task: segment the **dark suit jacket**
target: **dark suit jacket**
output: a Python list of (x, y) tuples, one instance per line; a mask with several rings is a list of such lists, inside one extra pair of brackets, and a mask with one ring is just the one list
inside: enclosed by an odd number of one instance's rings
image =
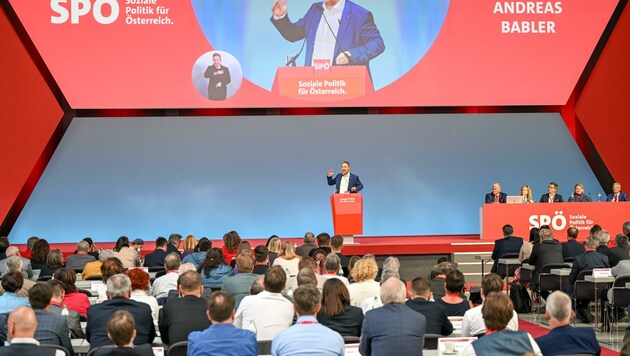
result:
[(165, 258), (167, 255), (169, 253), (161, 249), (156, 249), (155, 251), (148, 254), (144, 256), (144, 264), (142, 264), (146, 267), (163, 267)]
[(310, 251), (309, 254), (310, 257), (313, 257), (315, 252), (320, 249), (326, 253), (326, 255), (330, 254), (332, 252), (330, 247), (324, 246), (323, 247), (319, 247)]
[(134, 345), (148, 344), (152, 343), (156, 335), (155, 328), (152, 317), (150, 308), (148, 304), (125, 298), (114, 298), (92, 306), (88, 308), (87, 317), (86, 338), (90, 344), (90, 349), (113, 344), (107, 336), (107, 324), (112, 315), (118, 310), (126, 310), (134, 316), (137, 335), (134, 341)]
[(574, 257), (580, 254), (584, 254), (585, 248), (583, 244), (574, 239), (569, 239), (568, 241), (562, 244), (563, 258)]
[(64, 317), (58, 316), (41, 309), (35, 309), (36, 318), (38, 323), (34, 338), (38, 340), (42, 344), (50, 344), (62, 346), (70, 351), (70, 355), (75, 355), (70, 341), (68, 328), (66, 319)]
[(626, 245), (624, 246), (616, 246), (608, 249), (608, 255), (610, 266), (611, 267), (617, 266), (616, 265), (620, 262), (618, 261), (624, 260), (629, 258), (629, 253), (630, 247)]
[[(485, 195), (485, 203), (487, 204), (494, 203), (495, 201), (495, 197), (493, 193), (492, 192)], [(499, 195), (499, 203), (506, 203), (507, 194), (503, 192), (500, 192)]]
[(575, 256), (571, 271), (568, 280), (569, 282), (566, 288), (566, 290), (569, 295), (573, 295), (574, 282), (576, 281), (579, 273), (584, 270), (589, 270), (595, 268), (609, 268), (610, 266), (608, 261), (608, 257), (599, 253), (591, 250), (587, 251), (583, 254)]
[[(351, 191), (351, 188), (356, 188), (357, 192), (361, 191), (363, 189), (363, 185), (360, 180), (358, 176), (351, 173), (350, 174), (348, 186), (348, 191)], [(339, 193), (342, 176), (342, 174), (340, 173), (333, 177), (327, 177), (327, 181), (329, 186), (335, 185), (335, 193)]]
[[(342, 50), (350, 52), (351, 56), (350, 65), (369, 65), (369, 61), (382, 53), (386, 47), (379, 31), (374, 22), (372, 13), (360, 6), (350, 1), (346, 1), (337, 35), (337, 43), (333, 57), (333, 63)], [(318, 26), (322, 18), (322, 4), (319, 2), (312, 5), (303, 18), (294, 23), (290, 21), (288, 13), (283, 19), (276, 20), (271, 16), (271, 21), (285, 39), (292, 42), (298, 41), (306, 38), (305, 66), (311, 66)]]
[[(546, 193), (542, 195), (539, 202), (542, 203), (548, 203), (549, 201), (549, 195), (550, 194)], [(559, 194), (555, 194), (554, 197), (553, 202), (562, 202), (564, 201), (562, 196)]]
[(39, 346), (33, 344), (21, 343), (15, 343), (5, 347), (0, 347), (0, 355), (5, 356), (3, 355), (13, 356), (17, 355), (24, 356), (31, 356), (35, 355), (40, 356), (55, 356), (57, 350), (50, 348), (43, 348)]
[(519, 254), (520, 250), (523, 243), (523, 238), (513, 236), (509, 236), (495, 241), (495, 245), (492, 254), (492, 258), (494, 262), (491, 272), (496, 274), (498, 265), (498, 260), (504, 255), (508, 253), (512, 253)]
[[(69, 329), (72, 334), (72, 338), (78, 338), (82, 339), (86, 337), (82, 329), (80, 322), (80, 315), (76, 311), (72, 310), (68, 310), (69, 314), (67, 318), (67, 324)], [(56, 305), (50, 304), (48, 312), (55, 315), (61, 316), (63, 308)]]
[(542, 241), (539, 243), (534, 245), (529, 260), (529, 265), (535, 265), (532, 280), (534, 285), (538, 285), (538, 277), (543, 267), (548, 264), (555, 263), (562, 263), (563, 261), (562, 246), (558, 240), (550, 240)]
[(300, 246), (298, 246), (295, 250), (296, 254), (302, 257), (308, 256), (310, 251), (317, 248), (317, 244), (313, 243), (305, 243)]
[(600, 355), (601, 349), (596, 338), (595, 331), (591, 328), (585, 327), (575, 328), (569, 325), (552, 329), (547, 334), (535, 339), (540, 348), (543, 355), (548, 356), (574, 354), (587, 354)]
[(211, 324), (207, 317), (207, 300), (192, 296), (186, 296), (170, 301), (165, 304), (160, 313), (159, 322), (159, 327), (162, 340), (164, 344), (173, 344), (180, 341), (187, 341), (189, 333), (193, 331), (199, 331), (207, 329)]
[(422, 298), (408, 299), (405, 304), (406, 305), (417, 312), (425, 316), (427, 323), (426, 333), (433, 334), (450, 335), (453, 331), (453, 326), (449, 319), (443, 306), (430, 301), (428, 301)]
[(603, 255), (608, 257), (609, 255), (609, 249), (607, 245), (599, 245), (596, 249), (597, 252)]
[(426, 332), (427, 321), (423, 314), (412, 312), (410, 308), (402, 304), (386, 304), (381, 307), (369, 311), (365, 314), (359, 348), (361, 355), (416, 355), (423, 349), (424, 343), (424, 336)]
[(142, 345), (138, 345), (133, 348), (119, 347), (101, 347), (96, 351), (95, 356), (148, 356), (153, 355), (152, 345), (148, 344), (144, 344)]
[(173, 252), (178, 254), (180, 257), (181, 259), (181, 253), (173, 244), (169, 243), (168, 242), (166, 253), (168, 254)]
[[(626, 193), (622, 192), (620, 192), (619, 195), (619, 201), (629, 201), (628, 196)], [(610, 202), (614, 199), (613, 198), (614, 195), (612, 193), (607, 196), (607, 201)]]

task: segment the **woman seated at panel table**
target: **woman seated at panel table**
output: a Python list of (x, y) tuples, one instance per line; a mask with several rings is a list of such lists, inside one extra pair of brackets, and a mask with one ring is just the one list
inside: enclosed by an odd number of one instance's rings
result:
[(534, 203), (533, 196), (531, 189), (529, 185), (522, 185), (520, 189), (520, 194), (523, 198), (523, 202), (528, 203)]
[(456, 269), (446, 271), (445, 286), (445, 290), (446, 294), (441, 298), (435, 300), (435, 302), (445, 307), (447, 316), (463, 316), (467, 310), (473, 307), (471, 302), (463, 298), (462, 295), (465, 285), (465, 281), (463, 273)]
[(590, 197), (586, 194), (584, 192), (584, 188), (583, 184), (579, 183), (576, 183), (574, 187), (574, 191), (571, 195), (568, 200), (568, 202), (590, 202), (592, 201)]

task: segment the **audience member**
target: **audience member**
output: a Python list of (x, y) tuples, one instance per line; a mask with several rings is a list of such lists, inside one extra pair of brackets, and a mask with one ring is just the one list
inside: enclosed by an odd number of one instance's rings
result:
[(272, 266), (266, 273), (264, 279), (264, 291), (257, 295), (244, 297), (236, 312), (234, 324), (239, 328), (256, 330), (258, 340), (271, 340), (276, 335), (287, 328), (292, 323), (294, 314), (292, 304), (281, 293), (285, 286), (286, 280), (286, 275), (280, 266)]
[(523, 239), (519, 237), (513, 236), (513, 228), (510, 224), (505, 224), (502, 228), (504, 238), (496, 240), (491, 257), (494, 261), (491, 271), (493, 273), (497, 273), (498, 269), (498, 262), (500, 258), (507, 254), (519, 254), (523, 243)]
[[(343, 282), (337, 279), (329, 279), (324, 284), (321, 302), (321, 309), (317, 314), (317, 320), (323, 325), (337, 332), (343, 336), (361, 336), (361, 329), (364, 317), (361, 309), (355, 306), (350, 305), (350, 295), (347, 288)], [(313, 272), (307, 269), (305, 271)]]
[[(316, 316), (322, 305), (320, 293), (318, 289), (310, 285), (306, 285), (298, 288), (294, 294), (294, 302), (293, 307), (298, 318), (296, 324), (285, 330), (273, 338), (272, 345), (272, 355), (282, 356), (303, 355), (307, 347), (309, 353), (315, 355), (344, 355), (345, 352), (343, 339), (340, 334), (324, 326), (317, 322)], [(338, 283), (343, 287), (343, 283)]]
[(329, 254), (332, 252), (331, 246), (330, 248), (331, 237), (328, 233), (324, 232), (323, 232), (318, 235), (317, 236), (317, 240), (318, 248), (314, 249), (309, 252), (309, 256), (314, 257), (314, 252), (318, 250), (323, 250), (327, 256)]
[(519, 252), (519, 262), (528, 262), (534, 245), (538, 244), (540, 241), (540, 234), (539, 236), (540, 229), (536, 227), (532, 227), (530, 231), (529, 241), (524, 241)]
[(602, 227), (600, 225), (596, 224), (595, 224), (591, 227), (590, 231), (590, 235), (597, 237), (600, 231), (602, 231)]
[(326, 256), (325, 263), (326, 273), (322, 276), (327, 280), (333, 278), (339, 279), (349, 288), (349, 283), (346, 277), (340, 275), (340, 259), (335, 253), (331, 253)]
[(383, 266), (382, 271), (389, 270), (394, 270), (399, 273), (400, 266), (400, 262), (398, 258), (393, 256), (388, 256), (383, 262)]
[(597, 246), (596, 251), (601, 254), (608, 257), (609, 255), (609, 250), (608, 245), (610, 238), (610, 234), (608, 231), (604, 230), (600, 230), (595, 235), (599, 241), (599, 245)]
[(417, 312), (423, 315), (426, 319), (426, 333), (433, 334), (450, 335), (453, 331), (453, 326), (446, 313), (445, 307), (434, 302), (430, 301), (431, 295), (431, 290), (429, 282), (425, 278), (417, 277), (411, 283), (411, 298), (404, 303), (406, 305)]
[[(21, 252), (21, 256), (31, 260), (32, 262), (32, 251), (34, 248), (35, 243), (39, 240), (41, 240), (36, 236), (32, 236), (27, 239), (26, 248), (25, 252)], [(44, 256), (44, 263), (45, 261), (45, 257), (47, 256)], [(32, 268), (35, 269), (40, 269), (38, 268)]]
[[(101, 250), (97, 249), (93, 242), (92, 238), (88, 237), (84, 238), (83, 241), (85, 241), (89, 244), (88, 254), (92, 256), (97, 260), (99, 259), (100, 251)], [(74, 252), (77, 253), (77, 251)]]
[(228, 356), (254, 356), (258, 355), (258, 346), (255, 334), (248, 330), (243, 330), (234, 326), (234, 299), (231, 294), (223, 292), (215, 292), (210, 295), (207, 305), (207, 317), (211, 322), (211, 326), (202, 331), (194, 331), (189, 334), (188, 339), (188, 355), (203, 356), (209, 356), (218, 354)]
[[(529, 261), (529, 265), (534, 265), (534, 269), (532, 279), (534, 287), (539, 286), (539, 276), (544, 266), (550, 264), (559, 264), (563, 262), (562, 247), (559, 241), (554, 239), (552, 230), (548, 229), (540, 230), (540, 243), (534, 246)], [(540, 292), (544, 299), (548, 294), (548, 292)]]
[(437, 263), (437, 264), (433, 266), (431, 272), (430, 276), (430, 280), (434, 279), (435, 278), (437, 274), (435, 270), (439, 264), (445, 262), (449, 262), (447, 257), (442, 256), (438, 258)]
[(270, 267), (274, 262), (280, 252), (281, 248), (281, 242), (280, 238), (274, 235), (267, 242), (267, 246), (269, 253), (268, 252), (269, 263)]
[(198, 270), (202, 277), (202, 282), (204, 286), (211, 287), (221, 287), (225, 279), (232, 274), (231, 268), (225, 263), (222, 250), (217, 248), (212, 248), (207, 254), (204, 262), (200, 265)]
[(87, 295), (78, 291), (76, 284), (76, 274), (73, 269), (65, 268), (60, 268), (53, 275), (54, 279), (59, 281), (63, 284), (65, 293), (64, 302), (68, 309), (75, 311), (81, 315), (86, 316), (87, 311), (91, 304)]
[(0, 260), (4, 259), (7, 257), (6, 252), (7, 249), (10, 245), (10, 243), (7, 237), (5, 236), (0, 236)]
[(595, 331), (591, 328), (575, 328), (570, 325), (573, 314), (570, 297), (561, 291), (555, 291), (547, 299), (545, 315), (551, 329), (546, 335), (536, 338), (536, 342), (539, 346), (542, 353), (547, 356), (574, 354), (579, 354), (600, 355), (601, 349), (596, 338)]
[(178, 267), (179, 269), (181, 263), (179, 255), (175, 253), (169, 253), (166, 257), (164, 263), (164, 267), (166, 271), (166, 274), (154, 280), (151, 290), (151, 295), (157, 299), (167, 297), (169, 291), (177, 288), (177, 280), (179, 276)]
[(264, 275), (269, 267), (268, 263), (269, 261), (268, 254), (269, 256), (269, 251), (265, 245), (259, 245), (254, 250), (255, 264), (252, 273), (259, 275)]
[(60, 350), (55, 350), (40, 348), (40, 343), (34, 337), (38, 325), (34, 311), (28, 307), (20, 307), (11, 312), (7, 321), (7, 330), (10, 343), (8, 346), (0, 347), (0, 355), (12, 356), (18, 354), (18, 355), (65, 356), (65, 352)]
[(117, 310), (122, 309), (126, 310), (132, 314), (136, 322), (136, 330), (137, 334), (133, 344), (138, 345), (152, 343), (156, 335), (155, 328), (151, 315), (151, 308), (146, 304), (128, 298), (131, 296), (131, 282), (128, 276), (124, 274), (117, 274), (107, 278), (107, 295), (109, 299), (99, 304), (92, 305), (88, 310), (87, 317), (86, 338), (90, 344), (90, 349), (112, 344), (111, 340), (107, 337), (108, 331), (107, 326), (108, 322), (112, 316)]
[(96, 260), (94, 257), (88, 254), (89, 246), (88, 242), (81, 240), (77, 245), (77, 254), (70, 255), (66, 260), (66, 268), (72, 269), (76, 271), (82, 271), (86, 263), (91, 262)]
[(4, 291), (2, 295), (0, 295), (0, 314), (9, 313), (18, 308), (24, 306), (29, 306), (28, 298), (17, 295), (22, 287), (24, 280), (24, 278), (21, 272), (7, 272), (2, 278), (2, 287)]
[(627, 221), (623, 223), (622, 228), (622, 233), (625, 234), (630, 240), (630, 221)]
[(444, 297), (435, 300), (436, 303), (445, 307), (448, 316), (463, 316), (466, 311), (470, 309), (473, 305), (468, 301), (461, 297), (465, 286), (465, 281), (463, 273), (456, 269), (447, 271), (444, 286), (446, 292)]
[(616, 246), (609, 249), (608, 251), (609, 263), (611, 267), (615, 267), (620, 261), (624, 260), (629, 259), (630, 246), (628, 244), (628, 237), (624, 234), (618, 234), (615, 238), (615, 242)]
[(274, 260), (273, 265), (275, 266), (277, 265), (281, 267), (287, 272), (289, 276), (296, 276), (299, 270), (298, 265), (300, 260), (299, 256), (295, 254), (293, 244), (289, 241), (284, 241), (281, 245), (280, 253), (279, 253), (277, 258)]
[[(50, 246), (46, 239), (40, 239), (36, 237), (30, 237), (27, 242), (27, 251), (28, 255), (24, 254), (22, 256), (31, 260), (31, 265), (33, 269), (42, 269), (47, 263), (48, 254), (50, 253)], [(29, 246), (32, 240), (30, 239), (35, 239), (30, 247)]]
[[(355, 282), (352, 277), (352, 270), (358, 261), (362, 259), (361, 257), (355, 255), (350, 258), (348, 264), (348, 275), (346, 276), (351, 284)], [(378, 274), (378, 267), (377, 269), (377, 276)], [(376, 276), (375, 279), (376, 281)]]
[(199, 243), (194, 235), (187, 235), (185, 239), (184, 240), (184, 250), (182, 253), (182, 260), (187, 256), (193, 253), (198, 251), (198, 247)]
[(52, 297), (52, 287), (45, 282), (39, 282), (30, 289), (29, 294), (29, 302), (35, 313), (38, 325), (35, 334), (35, 339), (42, 344), (58, 345), (67, 349), (72, 356), (74, 354), (71, 342), (70, 342), (68, 325), (65, 318), (48, 312)]
[(7, 258), (0, 261), (0, 275), (5, 275), (8, 271), (7, 263), (10, 257), (18, 257), (22, 262), (23, 273), (25, 278), (31, 278), (33, 275), (33, 273), (30, 260), (20, 256), (19, 250), (17, 246), (9, 246), (6, 251)]
[(138, 268), (127, 270), (126, 275), (130, 278), (132, 291), (131, 294), (130, 299), (147, 304), (151, 310), (151, 315), (155, 325), (157, 325), (158, 320), (159, 306), (156, 298), (148, 294), (150, 287), (149, 278), (149, 274), (142, 269)]
[(164, 265), (166, 257), (168, 253), (166, 252), (167, 248), (168, 242), (165, 237), (158, 237), (155, 242), (156, 247), (154, 251), (145, 255), (144, 260), (143, 266), (151, 268), (162, 268)]
[[(297, 287), (308, 284), (314, 286), (314, 287), (318, 287), (318, 283), (317, 276), (310, 268), (304, 268), (298, 272), (298, 274), (296, 277)], [(290, 293), (292, 297), (293, 290), (290, 290)]]
[(162, 310), (159, 321), (159, 328), (162, 341), (166, 344), (173, 344), (177, 342), (188, 340), (188, 335), (193, 331), (205, 330), (211, 324), (206, 316), (206, 310), (207, 304), (205, 299), (201, 298), (204, 289), (201, 282), (201, 277), (199, 273), (195, 271), (187, 271), (179, 276), (178, 283), (178, 288), (179, 298), (172, 300), (165, 304)]
[(325, 266), (326, 254), (323, 250), (319, 249), (315, 249), (317, 250), (312, 251), (313, 256), (312, 257), (316, 262), (316, 273), (323, 276), (327, 273)]
[(250, 287), (253, 281), (258, 278), (258, 275), (252, 273), (253, 267), (253, 258), (248, 254), (239, 254), (236, 259), (236, 268), (239, 274), (225, 278), (223, 282), (222, 290), (232, 294), (235, 298), (236, 307), (237, 309), (242, 299), (249, 294)]
[(86, 263), (81, 274), (82, 280), (86, 280), (89, 278), (95, 278), (102, 277), (101, 273), (101, 269), (103, 262), (110, 258), (114, 257), (114, 252), (111, 250), (104, 250), (99, 253), (98, 259), (94, 261)]
[[(380, 295), (379, 296), (375, 296), (371, 298), (368, 297), (361, 302), (360, 306), (364, 314), (373, 309), (380, 308), (383, 304)], [(391, 270), (384, 270), (382, 274), (380, 282), (380, 286), (382, 287), (383, 283), (387, 281), (388, 279), (393, 278), (400, 280), (399, 272), (389, 269)]]
[(497, 292), (493, 292), (486, 296), (482, 309), (482, 314), (486, 327), (486, 331), (485, 336), (466, 346), (462, 352), (463, 355), (523, 355), (529, 352), (533, 352), (537, 356), (543, 355), (539, 347), (530, 334), (525, 331), (519, 331), (507, 330), (506, 327), (512, 318), (514, 312), (512, 303), (509, 297), (505, 294)]
[[(20, 289), (17, 293), (18, 296), (28, 298), (28, 292), (31, 287), (35, 285), (35, 282), (31, 280), (26, 278), (26, 274), (23, 267), (23, 261), (20, 257), (16, 256), (11, 256), (6, 259), (6, 266), (9, 273), (14, 272), (20, 273), (24, 276), (22, 285)], [(0, 293), (2, 293), (4, 289), (0, 288)]]
[(423, 349), (427, 323), (426, 318), (421, 313), (410, 312), (410, 308), (404, 305), (406, 294), (405, 286), (399, 279), (390, 278), (381, 285), (381, 299), (384, 306), (369, 311), (365, 315), (359, 349), (362, 355), (405, 355), (418, 354), (418, 351)]
[(48, 255), (46, 260), (46, 264), (41, 268), (40, 273), (38, 278), (47, 277), (52, 277), (55, 271), (59, 269), (64, 267), (64, 258), (62, 252), (58, 249), (50, 251)]
[(130, 246), (128, 237), (124, 236), (118, 237), (118, 239), (113, 250), (116, 258), (120, 260), (124, 268), (135, 267), (139, 257), (137, 251), (131, 248)]
[(304, 236), (303, 244), (302, 245), (297, 247), (296, 250), (296, 254), (301, 257), (309, 256), (310, 251), (318, 247), (317, 246), (314, 242), (315, 242), (315, 237), (314, 233), (310, 232), (307, 232)]
[[(466, 337), (483, 335), (486, 331), (486, 326), (482, 314), (483, 304), (466, 311), (462, 324), (462, 336)], [(501, 293), (503, 290), (504, 284), (502, 278), (495, 274), (488, 274), (483, 277), (481, 285), (481, 298), (485, 301), (486, 296), (487, 296), (494, 292)], [(518, 316), (515, 310), (505, 329), (516, 331), (518, 330)]]
[(264, 275), (259, 275), (256, 280), (253, 281), (250, 287), (250, 295), (257, 295), (264, 291)]
[(344, 241), (343, 236), (339, 235), (334, 235), (331, 239), (331, 252), (337, 254), (340, 259), (342, 268), (347, 268), (349, 263), (349, 257), (345, 256), (341, 253), (342, 250), (344, 245)]
[(584, 253), (585, 249), (583, 244), (577, 241), (579, 230), (574, 227), (570, 227), (567, 231), (567, 242), (563, 243), (562, 246), (563, 258), (573, 258), (578, 255)]
[(207, 239), (201, 239), (198, 244), (196, 250), (186, 255), (183, 260), (184, 263), (191, 263), (197, 268), (202, 264), (206, 257), (207, 253), (212, 247), (212, 243)]
[(435, 269), (436, 274), (434, 278), (432, 278), (430, 282), (432, 294), (435, 301), (436, 300), (441, 298), (445, 295), (444, 282), (445, 284), (446, 273), (450, 270), (457, 268), (455, 264), (450, 262), (442, 262), (437, 265)]
[[(63, 284), (59, 281), (52, 279), (47, 282), (51, 287), (52, 293), (48, 312), (55, 315), (61, 316), (64, 308), (63, 300), (65, 296), (65, 292)], [(66, 308), (69, 314), (64, 317), (67, 321), (67, 326), (71, 334), (71, 338), (83, 339), (85, 336), (80, 323), (80, 316), (75, 310), (69, 310)]]
[(167, 246), (167, 251), (166, 249), (167, 254), (173, 253), (177, 254), (181, 261), (181, 253), (179, 250), (179, 246), (181, 242), (182, 238), (182, 235), (175, 233), (173, 233), (169, 235), (169, 240), (168, 238), (169, 243)]
[[(298, 267), (300, 271), (305, 268), (309, 269), (314, 272), (317, 282), (315, 286), (322, 292), (323, 285), (327, 279), (322, 275), (316, 273), (317, 268), (317, 264), (314, 258), (307, 256), (302, 258), (301, 257)], [(289, 276), (287, 280), (284, 291), (288, 292), (290, 290), (295, 290), (298, 286), (297, 280), (299, 276)]]
[(101, 266), (101, 274), (102, 284), (92, 285), (92, 288), (96, 288), (96, 292), (99, 300), (103, 300), (107, 299), (107, 279), (111, 276), (118, 274), (123, 274), (125, 269), (124, 268), (121, 261), (115, 257), (106, 259)]
[(96, 351), (95, 356), (142, 356), (153, 355), (152, 345), (148, 344), (143, 344), (135, 346), (134, 343), (137, 333), (135, 326), (135, 319), (132, 313), (125, 310), (119, 310), (114, 313), (107, 324), (107, 335), (116, 347), (101, 347)]
[(232, 259), (236, 258), (238, 252), (238, 248), (241, 242), (241, 239), (239, 235), (236, 231), (231, 231), (224, 234), (223, 239), (224, 244), (221, 250), (223, 257), (224, 262), (227, 266), (231, 263)]
[(360, 303), (367, 298), (372, 298), (380, 295), (380, 284), (375, 280), (378, 272), (378, 266), (374, 260), (370, 259), (360, 259), (355, 265), (351, 272), (352, 279), (354, 280), (354, 283), (350, 284), (348, 288), (351, 300), (351, 305), (356, 306), (360, 306)]

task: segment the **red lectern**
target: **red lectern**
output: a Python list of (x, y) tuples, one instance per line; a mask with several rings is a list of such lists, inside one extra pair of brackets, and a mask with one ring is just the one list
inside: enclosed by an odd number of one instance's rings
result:
[(363, 218), (362, 220), (363, 209), (362, 196), (358, 193), (354, 193), (352, 194), (334, 194), (330, 196), (331, 202), (333, 219), (334, 231), (335, 235), (349, 236), (361, 234), (363, 233)]
[(284, 97), (301, 100), (325, 102), (351, 99), (361, 97), (369, 93), (373, 92), (373, 86), (366, 66), (330, 66), (325, 69), (321, 69), (310, 67), (282, 67), (278, 68), (272, 89), (272, 92)]

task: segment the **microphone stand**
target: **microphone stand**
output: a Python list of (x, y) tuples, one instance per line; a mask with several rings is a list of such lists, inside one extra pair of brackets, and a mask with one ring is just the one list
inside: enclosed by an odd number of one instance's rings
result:
[[(300, 49), (298, 53), (288, 59), (285, 66), (291, 66), (295, 67), (297, 58), (300, 56), (304, 49), (308, 34), (312, 25), (315, 16), (312, 16), (307, 29), (306, 28), (305, 36)], [(323, 10), (319, 4), (315, 6), (321, 11), (323, 15)]]
[[(344, 55), (348, 60), (349, 64), (353, 64), (353, 60), (351, 56), (349, 56), (346, 52), (341, 46), (336, 35), (327, 19), (322, 6), (318, 6), (317, 8), (322, 12), (322, 18), (323, 18), (335, 41), (335, 49), (339, 48), (340, 52), (344, 54)], [(341, 20), (339, 20), (339, 24), (341, 25)]]

